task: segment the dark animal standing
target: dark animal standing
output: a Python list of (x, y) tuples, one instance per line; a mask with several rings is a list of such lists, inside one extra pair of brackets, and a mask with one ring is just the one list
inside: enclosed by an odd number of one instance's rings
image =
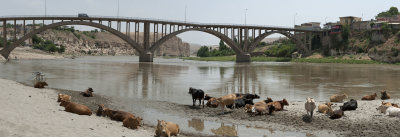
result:
[(381, 100), (391, 99), (390, 98), (390, 94), (385, 91), (381, 91)]
[(338, 110), (333, 111), (331, 115), (330, 114), (330, 119), (338, 119), (342, 117), (343, 115), (344, 117), (344, 111), (340, 109)]
[(84, 92), (79, 93), (85, 97), (93, 97), (93, 92), (94, 92), (92, 88), (89, 88)]
[(202, 102), (203, 106), (204, 109), (204, 91), (200, 89), (196, 89), (191, 87), (190, 86), (189, 91), (188, 93), (192, 95), (193, 105), (194, 107), (195, 105), (196, 100), (199, 100), (199, 106), (200, 106)]
[(358, 106), (357, 101), (353, 99), (352, 99), (349, 101), (344, 103), (343, 106), (340, 106), (340, 109), (344, 111), (351, 110), (356, 110)]
[(35, 83), (34, 88), (45, 88), (43, 87), (47, 86), (49, 85), (45, 82), (36, 82), (36, 85)]

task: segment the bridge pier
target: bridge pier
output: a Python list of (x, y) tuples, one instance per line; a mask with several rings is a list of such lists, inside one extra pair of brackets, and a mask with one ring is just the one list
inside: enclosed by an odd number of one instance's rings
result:
[(5, 47), (1, 50), (0, 51), (1, 56), (2, 56), (6, 59), (10, 58), (9, 57), (10, 52), (5, 48), (7, 47)]
[(236, 55), (236, 62), (240, 63), (241, 62), (251, 62), (251, 57), (249, 53), (245, 53), (247, 54), (240, 54)]
[(153, 54), (150, 52), (146, 52), (148, 53), (140, 54), (139, 58), (139, 62), (153, 62)]

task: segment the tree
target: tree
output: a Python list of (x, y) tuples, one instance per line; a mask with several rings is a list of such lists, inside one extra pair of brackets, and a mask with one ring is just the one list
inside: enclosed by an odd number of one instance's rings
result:
[(228, 49), (224, 42), (221, 40), (220, 39), (219, 47), (219, 51), (223, 51)]
[(342, 32), (342, 36), (343, 42), (348, 42), (350, 33), (350, 29), (349, 25), (344, 25), (342, 29), (343, 31)]
[(387, 11), (385, 11), (378, 14), (377, 17), (390, 17), (395, 16), (400, 14), (397, 7), (392, 7)]
[(36, 35), (34, 35), (33, 34), (32, 39), (33, 44), (38, 44), (43, 42), (43, 39), (42, 39)]
[(199, 57), (208, 57), (209, 55), (209, 48), (207, 46), (203, 46), (198, 50), (197, 55)]

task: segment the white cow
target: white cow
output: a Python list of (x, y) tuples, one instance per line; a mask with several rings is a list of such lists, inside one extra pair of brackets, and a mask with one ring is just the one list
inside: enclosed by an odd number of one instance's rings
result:
[(312, 119), (313, 114), (313, 110), (314, 111), (316, 107), (315, 102), (313, 98), (309, 98), (308, 96), (307, 101), (305, 104), (305, 108), (307, 112), (307, 115), (310, 115)]
[(388, 113), (389, 116), (395, 116), (399, 117), (400, 115), (400, 108), (396, 108), (396, 107), (391, 106), (386, 109), (386, 113), (384, 114)]

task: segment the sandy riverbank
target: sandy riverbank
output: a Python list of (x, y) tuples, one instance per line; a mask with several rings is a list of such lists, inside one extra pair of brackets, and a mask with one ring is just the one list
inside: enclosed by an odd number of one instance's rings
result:
[[(250, 116), (241, 109), (227, 110), (225, 114), (220, 115), (222, 109), (216, 108), (203, 108), (193, 107), (190, 105), (184, 105), (160, 101), (154, 101), (150, 102), (145, 100), (137, 99), (124, 102), (116, 102), (118, 106), (128, 108), (130, 107), (123, 104), (138, 104), (142, 107), (157, 109), (160, 113), (164, 113), (172, 115), (183, 116), (190, 118), (205, 119), (203, 120), (210, 121), (228, 123), (236, 125), (245, 125), (246, 127), (250, 127), (268, 130), (271, 132), (277, 131), (300, 132), (307, 133), (307, 136), (353, 136), (369, 136), (373, 137), (382, 136), (398, 136), (400, 132), (398, 125), (400, 118), (396, 117), (390, 117), (380, 113), (375, 109), (381, 104), (381, 100), (367, 101), (362, 101), (358, 100), (358, 109), (354, 111), (346, 111), (344, 117), (340, 119), (334, 120), (329, 119), (326, 115), (316, 112), (311, 123), (304, 122), (303, 119), (306, 113), (304, 106), (304, 102), (292, 102), (289, 100), (290, 105), (283, 110), (285, 111), (275, 112), (271, 116), (267, 115), (259, 116)], [(386, 101), (397, 103), (400, 103), (400, 99), (391, 99)], [(335, 103), (333, 107), (335, 111), (338, 107), (344, 103)], [(325, 102), (317, 102), (317, 105), (323, 103)], [(230, 131), (226, 131), (228, 135)], [(225, 133), (221, 133), (222, 136)]]
[[(13, 81), (0, 79), (0, 107), (2, 108), (0, 112), (0, 137), (19, 136), (34, 136), (38, 137), (51, 136), (63, 136), (67, 137), (76, 136), (97, 136), (101, 137), (105, 136), (109, 137), (124, 136), (134, 136), (139, 137), (154, 136), (154, 128), (145, 127), (135, 130), (130, 129), (123, 127), (121, 122), (112, 121), (108, 118), (100, 117), (94, 115), (90, 116), (82, 116), (62, 111), (65, 109), (56, 102), (57, 98), (57, 91), (50, 89), (37, 89), (23, 85)], [(88, 101), (91, 102), (99, 101), (103, 103), (107, 103), (107, 99), (95, 99)], [(90, 109), (94, 109), (92, 105)]]
[[(101, 103), (105, 104), (109, 106), (127, 111), (136, 112), (130, 109), (134, 103), (136, 107), (157, 109), (159, 112), (177, 116), (200, 119), (208, 121), (221, 122), (268, 130), (266, 132), (282, 131), (303, 132), (310, 136), (396, 136), (400, 134), (398, 125), (400, 118), (396, 117), (390, 117), (380, 113), (376, 109), (380, 104), (382, 100), (366, 101), (358, 101), (359, 108), (354, 111), (345, 111), (345, 117), (333, 121), (323, 114), (315, 112), (312, 123), (303, 122), (303, 118), (306, 113), (304, 106), (304, 102), (291, 102), (289, 99), (289, 106), (285, 107), (285, 111), (276, 112), (271, 116), (250, 116), (241, 109), (228, 110), (226, 114), (220, 115), (220, 108), (204, 108), (193, 107), (189, 104), (185, 105), (167, 102), (141, 99), (121, 100), (117, 98), (112, 98), (97, 96), (90, 98), (83, 98), (79, 96), (79, 92), (66, 90), (40, 89), (36, 89), (12, 81), (0, 79), (0, 107), (3, 109), (0, 112), (0, 136), (141, 136), (154, 136), (154, 125), (145, 125), (138, 130), (133, 130), (123, 127), (121, 122), (116, 122), (103, 117), (91, 116), (81, 116), (65, 112), (63, 107), (60, 107), (56, 101), (57, 93), (67, 93), (73, 96), (72, 101), (88, 105), (94, 112), (97, 108), (96, 104)], [(181, 136), (203, 136), (198, 134), (185, 133), (183, 130)], [(386, 101), (400, 103), (400, 99), (391, 99)], [(342, 103), (336, 103), (333, 108), (337, 110)], [(316, 102), (319, 104), (325, 102)], [(228, 133), (233, 131), (224, 131)]]
[[(59, 59), (66, 58), (59, 54), (50, 54), (46, 52), (40, 50), (34, 49), (33, 49), (30, 47), (18, 47), (12, 51), (9, 57), (11, 58), (9, 59)], [(0, 56), (0, 60), (6, 60), (1, 56)]]

